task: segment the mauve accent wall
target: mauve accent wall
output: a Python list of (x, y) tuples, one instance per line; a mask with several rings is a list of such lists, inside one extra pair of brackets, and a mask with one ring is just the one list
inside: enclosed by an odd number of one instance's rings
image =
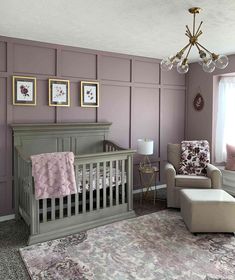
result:
[[(110, 133), (110, 139), (125, 147), (137, 148), (137, 138), (152, 138), (155, 144), (154, 154), (151, 158), (152, 162), (161, 167), (161, 174), (159, 180), (163, 182), (163, 168), (166, 157), (166, 146), (168, 142), (178, 142), (184, 138), (185, 116), (185, 76), (178, 75), (176, 71), (166, 72), (161, 72), (159, 65), (160, 60), (78, 48), (10, 38), (0, 37), (0, 124), (1, 128), (0, 141), (0, 216), (10, 214), (14, 212), (12, 201), (13, 194), (12, 183), (12, 135), (9, 125), (13, 123), (45, 123), (68, 122), (93, 122), (108, 121), (113, 123)], [(37, 78), (37, 106), (12, 106), (12, 75), (33, 76)], [(48, 78), (56, 78), (69, 79), (71, 83), (71, 106), (67, 108), (48, 106)], [(82, 80), (98, 80), (100, 84), (100, 108), (80, 108), (80, 87), (79, 82)], [(135, 188), (139, 188), (138, 164), (141, 157), (136, 155), (134, 159), (134, 182)]]
[[(190, 69), (187, 75), (187, 94), (186, 135), (187, 138), (192, 140), (197, 139), (207, 139), (211, 143), (212, 157), (213, 162), (214, 146), (214, 137), (213, 135), (214, 131), (213, 127), (215, 122), (214, 117), (216, 117), (216, 107), (215, 105), (218, 86), (219, 76), (227, 74), (235, 75), (235, 55), (229, 55), (229, 65), (223, 70), (216, 70), (210, 74), (203, 71), (201, 66), (197, 63), (190, 64)], [(205, 101), (203, 111), (195, 111), (193, 107), (193, 100), (196, 95), (200, 91)]]

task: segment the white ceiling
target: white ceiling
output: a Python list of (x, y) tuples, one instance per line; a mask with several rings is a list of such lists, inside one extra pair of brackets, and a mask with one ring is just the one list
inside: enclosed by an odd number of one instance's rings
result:
[[(150, 57), (161, 58), (175, 53), (187, 43), (187, 37), (184, 35), (186, 23), (191, 27), (192, 21), (192, 15), (187, 12), (188, 8), (195, 6), (200, 6), (203, 10), (197, 17), (198, 24), (202, 19), (204, 23), (202, 27), (203, 34), (200, 38), (199, 42), (203, 44), (210, 50), (217, 53), (223, 53), (228, 54), (235, 53), (235, 0), (197, 0), (197, 1), (185, 0), (66, 0), (0, 0), (0, 35), (81, 47)], [(194, 60), (198, 57), (195, 49), (189, 57)]]

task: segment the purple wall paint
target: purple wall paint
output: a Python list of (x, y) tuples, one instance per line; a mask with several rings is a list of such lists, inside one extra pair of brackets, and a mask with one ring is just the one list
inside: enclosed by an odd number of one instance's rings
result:
[[(213, 162), (214, 141), (213, 132), (214, 120), (213, 116), (213, 112), (216, 108), (215, 104), (216, 102), (216, 96), (218, 84), (218, 76), (235, 72), (235, 55), (229, 55), (229, 65), (223, 70), (217, 70), (210, 74), (203, 71), (201, 67), (198, 63), (194, 63), (190, 64), (190, 69), (187, 75), (187, 98), (186, 131), (186, 137), (189, 139), (206, 139), (211, 142), (212, 152), (212, 160)], [(193, 107), (193, 100), (199, 89), (205, 101), (204, 107), (202, 111), (195, 111)], [(216, 116), (216, 111), (214, 115)]]
[[(0, 37), (0, 126), (1, 130), (0, 139), (0, 215), (12, 214), (12, 156), (11, 131), (8, 124), (15, 123), (34, 123), (75, 122), (88, 121), (92, 122), (101, 121), (109, 121), (113, 122), (109, 138), (126, 147), (136, 148), (137, 139), (141, 137), (152, 138), (155, 143), (155, 150), (151, 160), (162, 167), (166, 158), (166, 143), (171, 142), (177, 142), (184, 138), (185, 94), (185, 77), (180, 75), (175, 72), (161, 73), (159, 65), (160, 60), (78, 48), (10, 38)], [(33, 76), (37, 77), (37, 107), (12, 106), (12, 75)], [(69, 79), (71, 83), (71, 108), (48, 107), (48, 79), (53, 77)], [(96, 80), (100, 81), (100, 108), (80, 108), (80, 90), (79, 81), (84, 80)], [(136, 155), (134, 161), (134, 177), (135, 187), (139, 187), (138, 166), (140, 156)]]

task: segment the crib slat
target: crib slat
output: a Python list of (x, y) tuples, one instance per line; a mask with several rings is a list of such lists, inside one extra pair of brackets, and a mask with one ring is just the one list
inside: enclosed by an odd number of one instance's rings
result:
[(103, 165), (103, 208), (106, 208), (106, 163), (104, 160)]
[[(79, 197), (78, 193), (76, 193), (75, 196), (75, 214), (76, 216), (79, 212), (78, 201)], [(79, 172), (78, 174), (79, 170), (78, 165), (75, 165), (75, 178), (77, 183), (77, 185), (79, 181)], [(77, 187), (77, 191), (78, 191), (78, 185), (76, 187)]]
[(86, 166), (87, 165), (83, 164), (82, 171), (82, 189), (83, 187), (82, 194), (82, 212), (85, 213), (86, 211)]
[(90, 211), (93, 211), (93, 165), (94, 164), (90, 163), (89, 176), (90, 174), (89, 181), (89, 203)]
[(51, 201), (51, 220), (55, 220), (55, 198), (52, 198)]
[(116, 161), (116, 176), (115, 180), (116, 184), (116, 205), (120, 204), (119, 203), (119, 184), (118, 180), (119, 170), (119, 163), (117, 159)]
[(70, 217), (71, 217), (71, 195), (68, 195), (67, 198), (67, 216)]
[(63, 217), (63, 197), (60, 197), (59, 202), (59, 210), (60, 208), (59, 212), (60, 214), (59, 215), (61, 220)]
[(100, 209), (100, 187), (99, 183), (100, 177), (100, 164), (98, 161), (96, 168), (96, 206), (97, 210)]
[(79, 195), (77, 192), (75, 195), (75, 215), (78, 215), (79, 211), (78, 203)]
[(43, 199), (43, 222), (47, 222), (47, 199)]
[(22, 188), (22, 202), (23, 208), (25, 211), (25, 192), (23, 184), (23, 179), (21, 179), (22, 184), (21, 182)]
[(125, 202), (125, 160), (122, 160), (122, 167), (121, 174), (122, 194), (122, 204), (126, 203)]
[(26, 183), (25, 184), (25, 194), (26, 208), (25, 208), (27, 215), (29, 213), (28, 210), (28, 195)]
[(113, 161), (110, 161), (109, 164), (109, 174), (110, 172), (109, 176), (109, 180), (110, 196), (110, 208), (113, 204), (113, 190), (112, 181), (113, 173), (112, 175), (113, 171), (112, 173), (113, 169)]

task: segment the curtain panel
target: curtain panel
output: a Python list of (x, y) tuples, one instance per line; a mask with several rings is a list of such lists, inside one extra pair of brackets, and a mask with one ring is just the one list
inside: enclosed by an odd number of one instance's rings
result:
[(226, 144), (230, 144), (235, 146), (235, 77), (221, 77), (219, 84), (217, 112), (216, 130), (215, 137), (216, 135), (215, 144), (215, 160), (217, 163), (226, 162), (226, 156), (227, 158), (226, 149)]

